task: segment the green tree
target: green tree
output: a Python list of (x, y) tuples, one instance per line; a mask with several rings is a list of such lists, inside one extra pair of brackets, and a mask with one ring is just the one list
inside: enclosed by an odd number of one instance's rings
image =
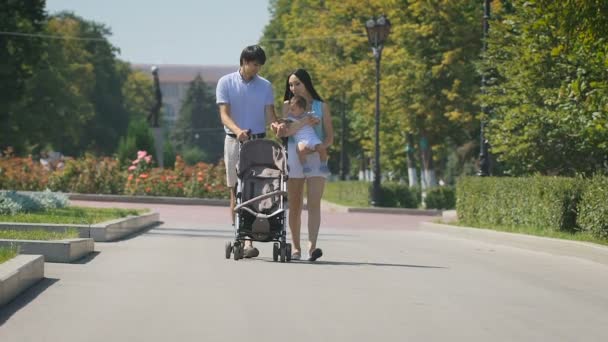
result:
[(347, 116), (349, 137), (346, 146), (351, 157), (372, 156), (374, 143), (375, 70), (373, 57), (365, 34), (364, 23), (374, 15), (385, 13), (392, 23), (391, 33), (382, 55), (380, 142), (382, 169), (405, 179), (407, 167), (405, 148), (408, 131), (428, 141), (427, 168), (432, 168), (430, 162), (434, 158), (429, 152), (452, 142), (463, 143), (472, 138), (472, 132), (478, 126), (474, 117), (478, 107), (474, 104), (474, 96), (478, 90), (479, 78), (472, 63), (478, 58), (480, 46), (480, 23), (482, 14), (480, 2), (470, 0), (443, 1), (401, 0), (387, 0), (368, 2), (354, 1), (275, 0), (270, 5), (271, 19), (261, 40), (270, 57), (263, 72), (273, 83), (277, 94), (283, 94), (286, 76), (295, 68), (304, 67), (310, 72), (319, 91), (333, 109), (334, 128), (340, 127), (338, 109), (343, 100)]
[(172, 137), (177, 150), (183, 152), (190, 151), (195, 147), (204, 152), (197, 155), (204, 157), (204, 161), (215, 163), (221, 158), (223, 151), (223, 145), (224, 133), (215, 101), (215, 95), (199, 74), (195, 78), (190, 84), (179, 115)]
[[(491, 24), (489, 47), (482, 68), (493, 75), (486, 95), (480, 99), (492, 109), (488, 135), (493, 152), (508, 173), (517, 175), (534, 173), (568, 175), (579, 173), (590, 174), (606, 168), (606, 157), (608, 150), (608, 72), (605, 66), (608, 55), (605, 32), (608, 32), (607, 6), (594, 1), (569, 1), (563, 3), (552, 3), (545, 1), (515, 1), (502, 1), (495, 9), (495, 19)], [(588, 17), (592, 12), (598, 14), (592, 18)]]
[[(0, 148), (14, 146), (19, 153), (25, 145), (21, 138), (26, 132), (18, 111), (15, 106), (23, 100), (27, 80), (32, 77), (34, 69), (38, 63), (44, 59), (44, 54), (41, 54), (42, 40), (33, 38), (10, 34), (0, 34)], [(40, 34), (44, 26), (45, 14), (44, 10), (45, 0), (9, 0), (0, 2), (0, 32), (14, 32), (24, 34)]]
[[(23, 149), (36, 149), (43, 146), (49, 146), (64, 153), (72, 154), (79, 149), (75, 148), (81, 141), (82, 127), (94, 116), (94, 109), (87, 97), (94, 83), (93, 65), (88, 61), (88, 54), (82, 45), (82, 41), (66, 39), (43, 40), (41, 44), (42, 59), (32, 70), (32, 76), (24, 82), (24, 97), (12, 107), (14, 112), (19, 114), (12, 122), (21, 134), (12, 141), (21, 146), (21, 152), (30, 152)], [(43, 32), (48, 35), (63, 37), (79, 35), (78, 22), (70, 19), (62, 20), (53, 17), (48, 20)]]
[[(150, 109), (152, 107), (154, 100), (154, 94), (153, 83), (149, 75), (137, 70), (134, 70), (127, 72), (127, 78), (123, 84), (122, 91), (125, 109), (131, 118), (137, 118), (146, 119)], [(124, 63), (122, 67), (130, 69), (130, 64)]]

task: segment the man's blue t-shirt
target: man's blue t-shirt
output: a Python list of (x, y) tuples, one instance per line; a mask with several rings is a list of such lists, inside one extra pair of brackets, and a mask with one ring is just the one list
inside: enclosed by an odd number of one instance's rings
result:
[[(226, 75), (220, 78), (217, 85), (216, 92), (216, 100), (217, 104), (226, 104), (230, 105), (230, 113), (233, 120), (240, 128), (245, 130), (250, 129), (252, 134), (266, 133), (265, 107), (269, 105), (274, 105), (273, 90), (270, 82), (264, 78), (257, 75), (247, 82), (242, 77), (239, 71)], [(224, 127), (226, 133), (234, 134), (225, 125)]]

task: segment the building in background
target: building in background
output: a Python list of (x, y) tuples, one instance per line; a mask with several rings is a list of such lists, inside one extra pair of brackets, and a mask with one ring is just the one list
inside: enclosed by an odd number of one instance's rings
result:
[[(174, 127), (190, 84), (193, 81), (197, 74), (201, 74), (204, 81), (210, 88), (214, 90), (220, 77), (224, 75), (238, 70), (239, 66), (183, 65), (161, 64), (155, 64), (159, 69), (159, 78), (162, 95), (164, 116), (170, 127)], [(150, 75), (152, 78), (151, 68), (154, 64), (132, 64), (132, 68)]]

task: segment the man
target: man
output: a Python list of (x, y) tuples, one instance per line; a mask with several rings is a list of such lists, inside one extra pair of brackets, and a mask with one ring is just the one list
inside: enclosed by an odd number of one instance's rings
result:
[[(236, 165), (238, 159), (239, 143), (250, 138), (264, 138), (265, 136), (267, 122), (271, 122), (271, 126), (274, 131), (284, 130), (284, 125), (279, 125), (275, 114), (273, 92), (271, 83), (258, 75), (261, 66), (265, 64), (266, 58), (264, 50), (259, 45), (252, 45), (245, 48), (242, 52), (240, 58), (240, 67), (238, 71), (224, 76), (217, 83), (216, 96), (221, 118), (226, 134), (224, 148), (224, 160), (226, 165), (227, 183), (230, 193), (230, 212), (233, 226), (235, 217), (234, 211), (235, 203), (234, 188), (237, 182)], [(244, 257), (251, 258), (259, 255), (258, 249), (253, 246), (250, 241), (245, 241)]]

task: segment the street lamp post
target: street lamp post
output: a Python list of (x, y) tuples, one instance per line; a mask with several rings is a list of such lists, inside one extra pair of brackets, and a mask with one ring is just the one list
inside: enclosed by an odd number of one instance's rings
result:
[(375, 60), (376, 72), (376, 92), (375, 115), (375, 143), (374, 176), (372, 192), (372, 198), (371, 202), (372, 206), (378, 206), (380, 198), (380, 160), (379, 137), (380, 105), (380, 63), (383, 46), (390, 32), (391, 25), (388, 19), (383, 14), (376, 19), (371, 19), (366, 22), (366, 28), (368, 40), (371, 46)]
[[(484, 117), (481, 121), (480, 128), (480, 151), (478, 176), (489, 176), (490, 172), (490, 164), (488, 146), (488, 142), (485, 136), (486, 123), (489, 112), (487, 105), (483, 104), (482, 107), (482, 112), (484, 113)], [(482, 51), (482, 55), (485, 59), (485, 53), (487, 49), (487, 41), (490, 13), (490, 4), (491, 0), (484, 0), (483, 32)], [(484, 95), (486, 91), (487, 79), (485, 70), (482, 70), (481, 90)]]

